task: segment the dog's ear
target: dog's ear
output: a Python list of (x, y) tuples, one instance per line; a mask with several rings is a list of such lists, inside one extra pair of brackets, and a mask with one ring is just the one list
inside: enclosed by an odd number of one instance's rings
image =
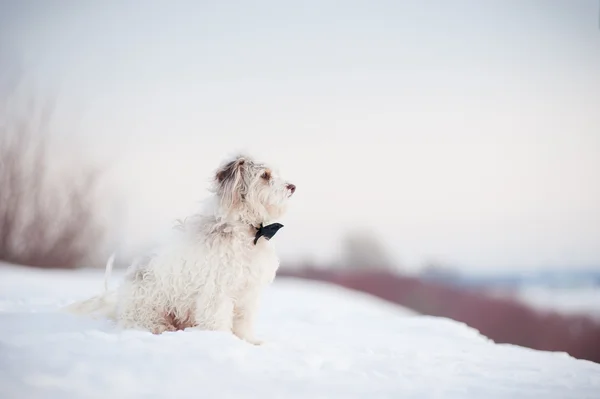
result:
[(241, 169), (245, 163), (245, 159), (243, 157), (239, 157), (234, 160), (228, 163), (217, 171), (216, 178), (217, 182), (221, 184), (228, 180), (235, 178), (235, 176), (241, 172)]
[(216, 174), (216, 181), (218, 185), (221, 198), (222, 205), (228, 208), (233, 208), (240, 204), (245, 195), (243, 174), (246, 162), (244, 157), (239, 156), (235, 160), (228, 163), (218, 170)]

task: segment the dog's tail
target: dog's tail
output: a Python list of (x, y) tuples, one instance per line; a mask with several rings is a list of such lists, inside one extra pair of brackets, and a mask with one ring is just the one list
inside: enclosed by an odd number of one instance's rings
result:
[(104, 280), (104, 292), (101, 294), (85, 300), (75, 302), (63, 308), (63, 311), (74, 314), (95, 316), (93, 315), (103, 316), (113, 320), (116, 319), (116, 291), (109, 291), (108, 284), (112, 272), (115, 256), (114, 252), (109, 258), (106, 265)]
[(107, 262), (105, 270), (104, 283), (104, 287), (105, 293), (108, 292), (108, 283), (110, 279), (112, 272), (114, 262), (115, 258), (115, 253), (112, 253)]
[(116, 292), (112, 291), (113, 292), (107, 292), (82, 301), (75, 302), (63, 308), (64, 311), (72, 314), (94, 316), (102, 316), (116, 321)]

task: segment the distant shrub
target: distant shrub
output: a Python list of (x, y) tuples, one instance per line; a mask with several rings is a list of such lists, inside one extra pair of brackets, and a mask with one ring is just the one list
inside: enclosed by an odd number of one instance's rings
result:
[(349, 232), (343, 237), (341, 251), (340, 268), (356, 270), (376, 269), (379, 270), (393, 270), (396, 266), (393, 260), (386, 249), (383, 244), (373, 232), (366, 230), (355, 230)]
[(19, 99), (11, 92), (3, 91), (0, 100), (0, 260), (20, 264), (48, 268), (74, 268), (82, 265), (96, 252), (98, 240), (103, 236), (103, 230), (94, 213), (94, 191), (100, 175), (95, 169), (79, 163), (58, 167), (66, 158), (52, 153), (50, 128), (53, 112), (51, 104)]

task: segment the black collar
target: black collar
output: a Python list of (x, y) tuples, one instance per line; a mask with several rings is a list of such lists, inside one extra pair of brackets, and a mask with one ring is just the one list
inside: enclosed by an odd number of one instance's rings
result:
[(279, 223), (275, 223), (265, 226), (261, 223), (259, 227), (253, 227), (257, 230), (254, 241), (254, 245), (256, 245), (259, 238), (264, 236), (265, 239), (269, 240), (276, 234), (279, 229), (283, 227), (283, 225)]

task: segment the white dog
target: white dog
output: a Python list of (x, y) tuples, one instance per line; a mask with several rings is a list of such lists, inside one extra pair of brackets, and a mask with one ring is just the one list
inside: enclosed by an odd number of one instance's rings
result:
[[(141, 262), (130, 265), (123, 282), (116, 291), (107, 291), (101, 295), (69, 306), (68, 310), (82, 314), (102, 314), (115, 320), (121, 327), (144, 329), (156, 334), (193, 327), (205, 330), (227, 331), (252, 344), (260, 344), (253, 334), (253, 325), (262, 289), (274, 279), (279, 263), (270, 239), (282, 225), (278, 223), (267, 225), (281, 217), (286, 210), (288, 200), (295, 191), (296, 187), (278, 176), (272, 169), (245, 156), (239, 156), (218, 168), (215, 178), (212, 197), (208, 209), (185, 219), (178, 227), (176, 239), (162, 250)], [(107, 275), (113, 266), (109, 260)]]

